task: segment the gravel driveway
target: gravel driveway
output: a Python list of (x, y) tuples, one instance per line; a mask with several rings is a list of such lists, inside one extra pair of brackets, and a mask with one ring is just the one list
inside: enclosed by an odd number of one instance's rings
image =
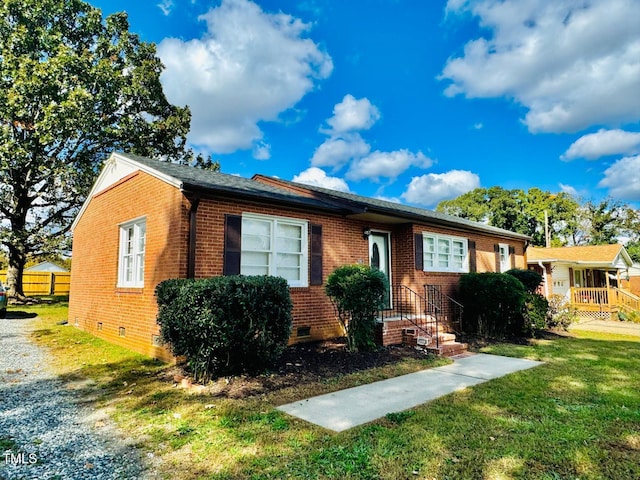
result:
[(105, 415), (79, 404), (78, 393), (61, 382), (48, 370), (46, 352), (28, 341), (30, 319), (0, 319), (0, 479), (89, 479), (93, 480), (110, 479), (138, 479), (144, 477), (144, 463), (138, 450), (121, 434), (117, 431)]

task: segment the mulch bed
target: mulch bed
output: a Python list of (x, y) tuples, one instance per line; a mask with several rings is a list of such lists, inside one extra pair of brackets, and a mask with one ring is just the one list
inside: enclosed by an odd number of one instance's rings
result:
[(347, 351), (344, 339), (337, 339), (292, 345), (287, 348), (276, 365), (270, 372), (255, 376), (244, 375), (221, 378), (206, 385), (206, 393), (216, 396), (231, 398), (242, 398), (269, 393), (285, 388), (315, 382), (377, 367), (393, 364), (407, 358), (425, 359), (425, 353), (408, 346), (394, 346), (382, 347), (376, 351), (351, 353)]

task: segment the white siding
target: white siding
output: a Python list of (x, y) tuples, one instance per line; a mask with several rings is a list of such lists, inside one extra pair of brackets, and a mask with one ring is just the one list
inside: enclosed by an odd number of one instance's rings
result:
[(570, 288), (569, 271), (569, 267), (565, 265), (560, 265), (556, 264), (553, 269), (552, 278), (552, 293), (555, 294), (564, 296), (568, 293)]

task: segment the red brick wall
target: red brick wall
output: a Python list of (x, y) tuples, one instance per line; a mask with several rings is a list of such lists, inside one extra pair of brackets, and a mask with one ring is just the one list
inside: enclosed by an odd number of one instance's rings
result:
[[(222, 200), (218, 201), (205, 200), (199, 205), (197, 217), (197, 229), (196, 278), (222, 275), (223, 268), (224, 214), (232, 214), (253, 213), (293, 218), (305, 220), (312, 224), (322, 224), (323, 250), (323, 281), (337, 266), (360, 262), (368, 264), (368, 240), (363, 239), (363, 227), (371, 225), (356, 221), (347, 221), (341, 217), (287, 208), (267, 206), (263, 204), (248, 204), (241, 205), (236, 202)], [(324, 292), (324, 285), (315, 285), (307, 287), (294, 287), (290, 289), (294, 307), (293, 313), (294, 319), (291, 342), (297, 341), (297, 327), (311, 327), (310, 335), (303, 340), (324, 339), (342, 335), (339, 323), (335, 318), (333, 307)]]
[[(152, 345), (152, 337), (158, 333), (154, 287), (163, 279), (186, 277), (190, 204), (178, 189), (146, 174), (138, 173), (130, 176), (92, 199), (74, 232), (73, 257), (69, 321), (96, 335), (150, 356), (168, 357), (167, 352)], [(236, 200), (216, 199), (202, 199), (197, 212), (197, 235), (195, 277), (199, 278), (222, 275), (223, 266), (225, 214), (255, 213), (296, 218), (323, 226), (323, 281), (338, 266), (351, 263), (369, 264), (368, 240), (362, 237), (364, 227), (391, 232), (392, 266), (392, 283), (406, 285), (421, 294), (425, 283), (440, 285), (445, 292), (455, 297), (459, 274), (431, 273), (416, 270), (414, 258), (414, 234), (425, 231), (462, 236), (476, 241), (478, 272), (495, 271), (494, 243), (508, 243), (515, 247), (516, 267), (524, 268), (524, 242), (500, 239), (483, 234), (456, 232), (439, 227), (406, 224), (394, 225), (345, 218), (320, 212), (248, 202), (241, 204)], [(324, 291), (324, 286), (291, 287), (294, 321), (291, 342), (330, 338), (342, 334), (332, 306)], [(119, 224), (147, 215), (147, 236), (145, 270), (145, 287), (141, 289), (123, 289), (117, 287)], [(297, 338), (298, 327), (310, 327), (310, 336)], [(119, 327), (126, 327), (126, 336), (119, 337)], [(97, 329), (97, 322), (102, 322), (102, 330)]]
[[(74, 230), (73, 255), (69, 312), (69, 322), (95, 335), (149, 356), (170, 358), (165, 350), (152, 345), (152, 336), (158, 334), (154, 288), (163, 279), (186, 276), (186, 263), (188, 224), (188, 204), (178, 189), (148, 175), (139, 173), (131, 175), (93, 198)], [(144, 288), (117, 288), (119, 237), (119, 224), (135, 219), (145, 215), (147, 228)], [(125, 327), (125, 337), (119, 336), (119, 327)], [(98, 322), (102, 322), (102, 329), (98, 331)]]

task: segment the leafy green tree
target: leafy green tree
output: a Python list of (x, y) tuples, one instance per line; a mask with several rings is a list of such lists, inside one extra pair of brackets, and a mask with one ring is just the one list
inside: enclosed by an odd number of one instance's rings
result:
[(545, 211), (547, 216), (552, 245), (563, 245), (570, 242), (577, 225), (576, 217), (580, 204), (567, 193), (559, 193), (555, 194), (535, 188), (531, 188), (526, 192), (520, 189), (508, 190), (496, 186), (487, 189), (479, 188), (451, 200), (441, 202), (437, 207), (437, 211), (480, 222), (486, 222), (491, 225), (531, 236), (535, 245), (542, 246), (546, 245), (545, 232)]
[(625, 248), (634, 262), (639, 263), (640, 263), (640, 241), (629, 241), (625, 246)]
[[(636, 212), (624, 203), (608, 198), (597, 203), (590, 201), (586, 202), (581, 208), (578, 216), (579, 222), (579, 227), (576, 231), (574, 238), (574, 245), (599, 245), (616, 243), (619, 237), (624, 236), (633, 235), (634, 221), (637, 217)], [(637, 230), (637, 219), (635, 223)]]
[(192, 162), (198, 159), (185, 146), (190, 123), (190, 110), (169, 104), (159, 83), (163, 66), (157, 57), (155, 45), (143, 42), (130, 31), (126, 13), (117, 13), (103, 19), (101, 11), (80, 0), (0, 0), (0, 242), (8, 252), (8, 285), (12, 294), (22, 296), (22, 271), (29, 255), (44, 255), (68, 249), (68, 230), (72, 219), (85, 198), (105, 158), (111, 151), (118, 150), (175, 161)]

